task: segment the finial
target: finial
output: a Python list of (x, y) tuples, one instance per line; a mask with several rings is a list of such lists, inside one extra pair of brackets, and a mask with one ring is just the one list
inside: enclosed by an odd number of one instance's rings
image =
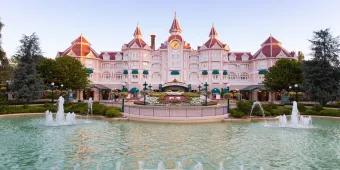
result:
[(174, 18), (177, 18), (176, 11), (174, 11)]

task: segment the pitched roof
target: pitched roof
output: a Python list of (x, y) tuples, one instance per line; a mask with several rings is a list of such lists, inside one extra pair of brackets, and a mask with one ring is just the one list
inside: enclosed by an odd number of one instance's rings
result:
[(210, 31), (209, 36), (210, 37), (218, 36), (218, 34), (214, 26), (215, 25), (213, 25)]
[(112, 60), (116, 60), (116, 56), (117, 54), (121, 54), (122, 56), (122, 53), (120, 52), (107, 51), (105, 52), (101, 52), (99, 56), (98, 57), (98, 58), (103, 59), (104, 55), (109, 55), (111, 61)]
[(293, 57), (287, 50), (282, 47), (281, 42), (277, 40), (277, 39), (272, 36), (270, 36), (264, 41), (265, 42), (261, 44), (261, 48), (254, 54), (254, 58), (256, 58), (260, 55), (262, 54), (266, 57), (276, 57), (282, 52), (285, 56), (286, 57)]
[(78, 57), (87, 56), (91, 51), (96, 57), (98, 56), (94, 49), (93, 50), (90, 46), (89, 40), (88, 42), (85, 37), (82, 35), (81, 34), (78, 38), (73, 41), (72, 42), (70, 47), (69, 47), (64, 51), (60, 53), (57, 54), (60, 56), (64, 56), (72, 54), (73, 56), (73, 54)]
[(143, 48), (147, 45), (143, 39), (142, 40), (142, 35), (141, 30), (138, 24), (135, 30), (133, 36), (134, 34), (134, 39), (132, 40), (127, 44), (126, 44), (128, 48), (131, 48), (135, 43), (138, 47), (139, 48)]
[(235, 55), (236, 57), (236, 61), (242, 61), (242, 56), (245, 55), (249, 57), (248, 60), (254, 59), (253, 58), (253, 57), (251, 53), (249, 52), (232, 52), (228, 53), (228, 56)]
[(180, 26), (178, 19), (177, 21), (176, 13), (172, 23), (170, 30), (169, 28), (169, 33), (172, 33), (174, 32), (177, 33), (175, 32), (180, 33), (182, 32), (182, 30)]

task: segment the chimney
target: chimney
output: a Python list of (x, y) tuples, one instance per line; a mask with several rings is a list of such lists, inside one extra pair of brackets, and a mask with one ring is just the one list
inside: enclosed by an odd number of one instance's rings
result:
[(151, 49), (155, 50), (155, 39), (156, 35), (152, 34), (151, 36), (150, 34), (151, 40)]

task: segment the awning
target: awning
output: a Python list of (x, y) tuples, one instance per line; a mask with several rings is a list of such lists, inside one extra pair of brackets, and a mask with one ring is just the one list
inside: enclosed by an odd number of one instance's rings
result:
[(258, 73), (260, 74), (264, 74), (268, 73), (268, 70), (266, 69), (260, 69)]
[(213, 69), (212, 74), (216, 74), (214, 75), (219, 74), (219, 70), (214, 70)]
[(105, 86), (106, 85), (98, 84), (93, 84), (89, 86), (92, 88), (96, 88), (102, 90), (112, 90), (110, 88)]
[(127, 75), (128, 74), (128, 70), (124, 70), (123, 73), (123, 74)]
[(134, 74), (138, 74), (138, 70), (137, 69), (133, 69), (131, 73)]
[(134, 87), (130, 89), (130, 93), (135, 94), (137, 94), (139, 91), (139, 89), (135, 87)]
[(88, 75), (93, 73), (93, 68), (86, 68), (85, 70)]
[(143, 74), (146, 75), (150, 74), (149, 73), (148, 70), (143, 70)]
[(216, 88), (214, 88), (213, 90), (212, 88), (212, 93), (215, 94), (220, 94), (221, 93), (220, 89)]
[(266, 90), (264, 86), (265, 85), (251, 85), (249, 86), (248, 86), (240, 90), (240, 91), (244, 91), (247, 92), (245, 91), (251, 92), (258, 89), (261, 90)]
[(207, 70), (203, 70), (202, 73), (202, 75), (208, 75), (208, 71)]
[(177, 70), (172, 70), (171, 73), (171, 75), (179, 75), (181, 73)]
[(227, 70), (223, 70), (223, 75), (228, 75), (228, 71)]

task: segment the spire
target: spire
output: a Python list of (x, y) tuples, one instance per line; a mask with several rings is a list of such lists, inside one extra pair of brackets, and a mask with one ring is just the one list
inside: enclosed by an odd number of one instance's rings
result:
[(135, 30), (133, 35), (134, 35), (135, 38), (141, 38), (142, 36), (142, 34), (138, 23), (137, 26)]
[(169, 33), (181, 33), (181, 31), (182, 31), (180, 27), (179, 22), (177, 19), (176, 13), (175, 11), (174, 19), (172, 23), (171, 27), (169, 31)]
[(215, 29), (214, 24), (212, 24), (212, 27), (210, 32), (209, 35), (210, 38), (214, 38), (218, 36), (218, 34), (216, 30)]

